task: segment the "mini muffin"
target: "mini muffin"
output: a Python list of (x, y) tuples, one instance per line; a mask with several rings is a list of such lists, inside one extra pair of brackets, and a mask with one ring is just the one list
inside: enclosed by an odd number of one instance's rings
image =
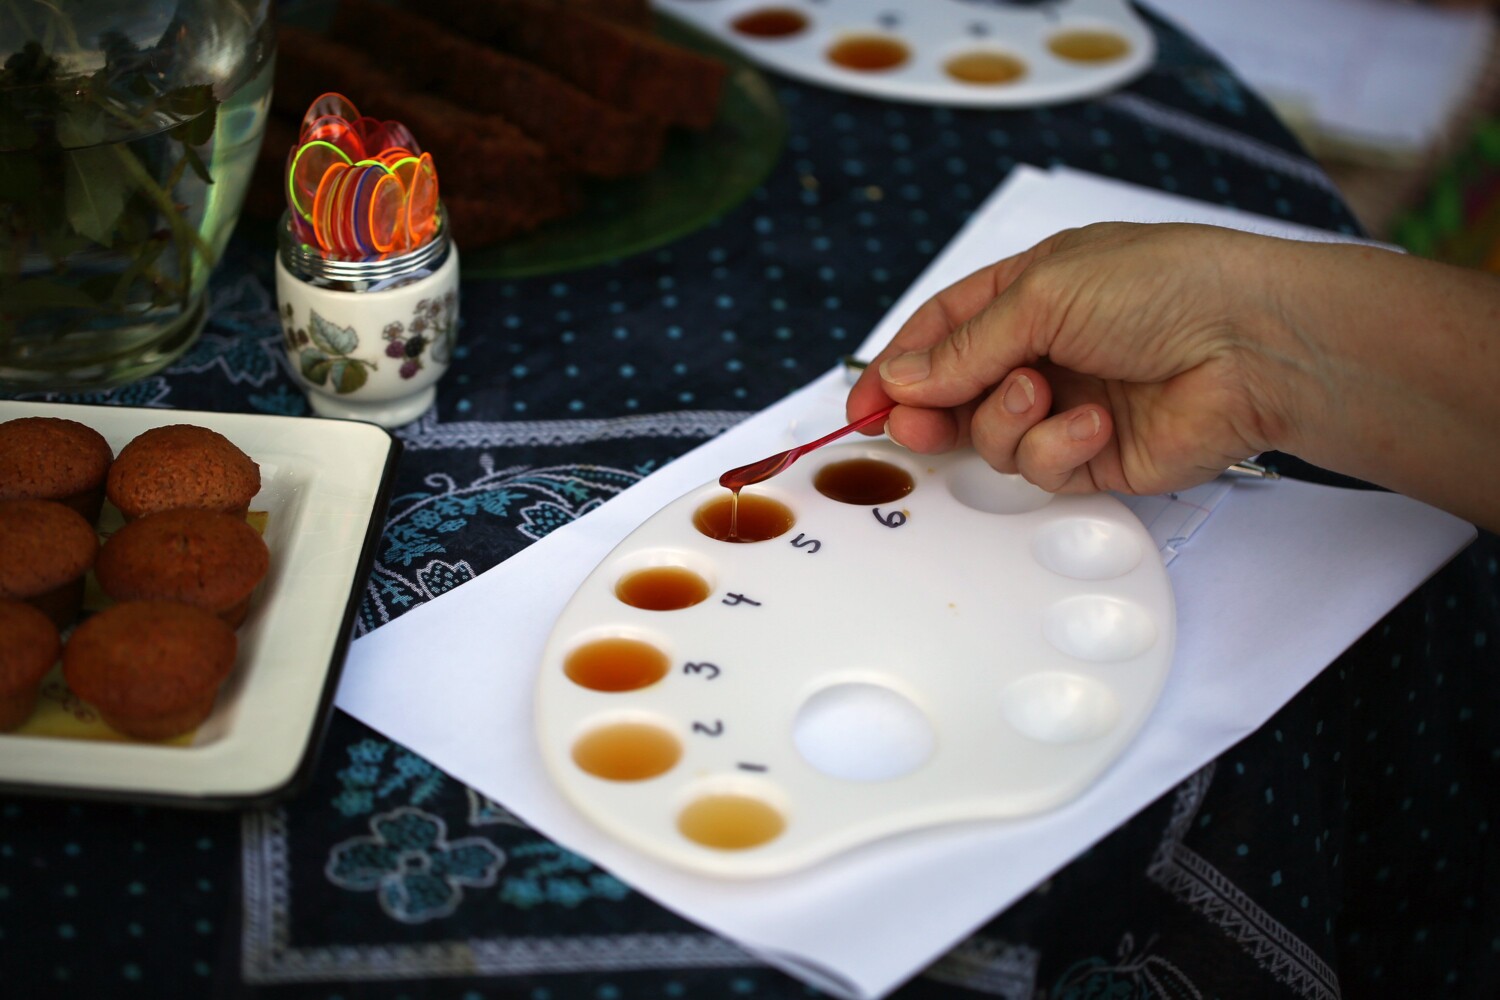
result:
[(176, 509), (147, 514), (126, 524), (104, 543), (95, 566), (95, 576), (104, 592), (116, 600), (170, 600), (195, 605), (216, 615), (236, 628), (246, 617), (252, 592), (269, 569), (269, 552), (259, 533), (241, 517), (210, 510)]
[(97, 520), (103, 500), (106, 475), (114, 454), (105, 438), (92, 428), (73, 420), (49, 417), (23, 417), (0, 423), (0, 500), (19, 499), (44, 499), (55, 500), (75, 509), (91, 523)]
[(216, 431), (196, 425), (178, 424), (154, 428), (139, 435), (122, 448), (108, 473), (106, 491), (108, 498), (128, 520), (156, 511), (185, 507), (214, 510), (245, 516), (250, 502), (260, 488), (260, 467), (235, 445)]
[(233, 668), (238, 646), (233, 630), (218, 617), (190, 605), (161, 601), (132, 601), (115, 604), (85, 619), (72, 634), (63, 651), (63, 674), (72, 692), (98, 710), (104, 722), (123, 734), (146, 740), (164, 740), (191, 730), (208, 718), (220, 687)]
[(83, 599), (85, 576), (97, 557), (98, 539), (93, 527), (80, 513), (53, 500), (0, 500), (0, 598), (26, 601), (48, 616), (61, 630), (67, 627), (77, 614)]
[(34, 709), (41, 682), (56, 661), (61, 650), (59, 630), (48, 617), (31, 606), (17, 601), (0, 599), (0, 732), (11, 730), (25, 722)]

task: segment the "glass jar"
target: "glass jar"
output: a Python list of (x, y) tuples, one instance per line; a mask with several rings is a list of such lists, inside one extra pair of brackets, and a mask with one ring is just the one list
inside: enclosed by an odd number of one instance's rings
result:
[(20, 0), (0, 14), (0, 364), (0, 389), (21, 390), (97, 388), (131, 381), (164, 367), (195, 341), (205, 318), (207, 281), (234, 228), (263, 136), (274, 70), (274, 32), (270, 0), (123, 0), (55, 4)]

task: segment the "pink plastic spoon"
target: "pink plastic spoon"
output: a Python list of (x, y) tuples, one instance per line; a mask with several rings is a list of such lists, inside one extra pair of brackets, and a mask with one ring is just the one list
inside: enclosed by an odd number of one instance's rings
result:
[(725, 472), (719, 479), (720, 485), (736, 493), (743, 487), (764, 481), (782, 472), (800, 457), (854, 431), (884, 420), (895, 407), (893, 404), (856, 420), (842, 428), (811, 442)]

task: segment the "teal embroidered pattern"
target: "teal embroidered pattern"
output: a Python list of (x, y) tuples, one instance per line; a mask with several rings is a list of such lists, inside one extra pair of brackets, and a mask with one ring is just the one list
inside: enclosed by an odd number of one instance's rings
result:
[(510, 857), (513, 873), (507, 875), (500, 888), (500, 898), (506, 903), (524, 909), (550, 905), (573, 908), (590, 901), (618, 902), (630, 894), (630, 888), (612, 875), (595, 867), (590, 861), (550, 842), (538, 840), (511, 848)]
[[(424, 759), (387, 741), (366, 739), (346, 747), (350, 763), (336, 773), (342, 788), (331, 803), (338, 812), (349, 817), (371, 814), (379, 800), (405, 792), (408, 804), (422, 805), (441, 791), (446, 779), (442, 772)], [(389, 769), (385, 766), (389, 757)]]
[(359, 632), (366, 633), (411, 606), (430, 599), (472, 578), (489, 565), (473, 566), (466, 560), (445, 560), (451, 543), (461, 550), (469, 536), (494, 531), (497, 520), (508, 534), (519, 535), (517, 548), (579, 518), (639, 480), (645, 472), (597, 465), (518, 466), (496, 469), (489, 453), (480, 455), (481, 475), (464, 484), (443, 473), (426, 477), (427, 489), (393, 497), (384, 534), (359, 615)]
[(324, 870), (331, 883), (351, 891), (374, 891), (383, 911), (392, 918), (407, 924), (423, 923), (453, 914), (464, 898), (464, 889), (493, 886), (506, 855), (488, 839), (476, 836), (448, 841), (446, 825), (441, 818), (413, 807), (404, 807), (374, 817), (370, 822), (371, 835), (352, 838), (335, 846)]

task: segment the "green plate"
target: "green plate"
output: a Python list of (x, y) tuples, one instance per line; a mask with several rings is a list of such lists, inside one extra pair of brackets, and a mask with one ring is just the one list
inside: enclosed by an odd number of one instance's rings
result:
[(660, 164), (650, 173), (634, 177), (588, 183), (583, 208), (575, 215), (549, 223), (530, 234), (463, 254), (460, 271), (467, 278), (504, 278), (539, 275), (581, 268), (654, 248), (702, 227), (740, 203), (760, 184), (780, 155), (786, 131), (781, 110), (765, 77), (733, 50), (680, 21), (657, 15), (657, 34), (665, 40), (718, 59), (729, 65), (720, 115), (714, 125), (701, 133), (673, 129)]

